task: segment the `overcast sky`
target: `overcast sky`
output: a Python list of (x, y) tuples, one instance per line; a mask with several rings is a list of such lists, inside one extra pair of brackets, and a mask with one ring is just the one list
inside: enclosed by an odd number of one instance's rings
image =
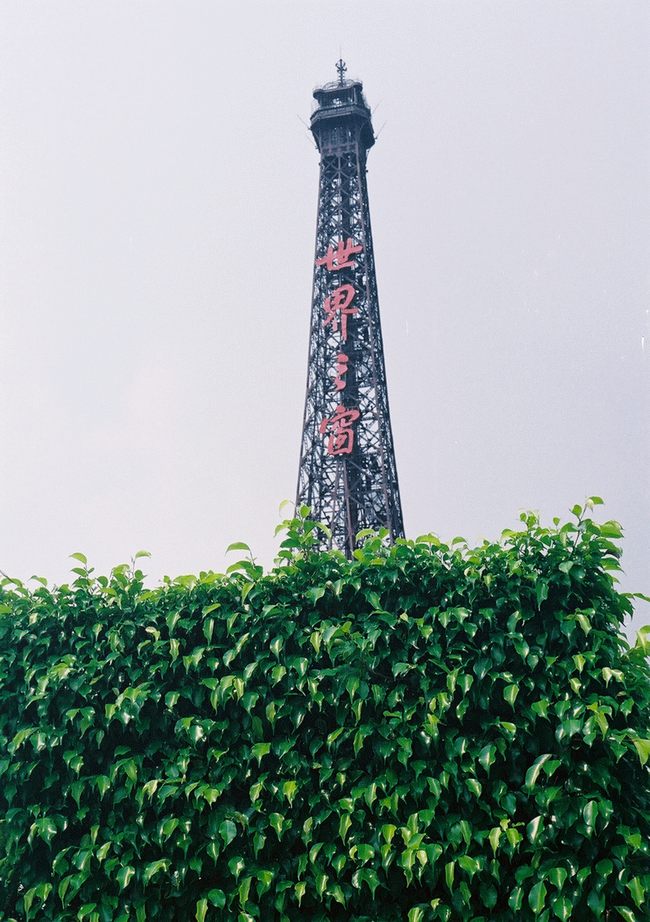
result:
[[(25, 580), (35, 573), (57, 584), (68, 580), (71, 552), (83, 551), (100, 573), (146, 549), (149, 580), (227, 566), (227, 544), (246, 540), (264, 565), (273, 562), (279, 502), (295, 496), (306, 371), (319, 159), (307, 129), (314, 87), (336, 78), (335, 63), (342, 53), (351, 77), (362, 79), (379, 140), (369, 155), (368, 178), (393, 430), (407, 534), (464, 535), (471, 543), (517, 525), (519, 508), (539, 509), (545, 524), (594, 493), (607, 501), (600, 515), (623, 523), (625, 588), (650, 592), (650, 4), (645, 0), (463, 0), (221, 3), (214, 0), (3, 0), (0, 4), (0, 404), (3, 436), (0, 457), (0, 569)], [(636, 625), (650, 622), (650, 606), (639, 604)]]

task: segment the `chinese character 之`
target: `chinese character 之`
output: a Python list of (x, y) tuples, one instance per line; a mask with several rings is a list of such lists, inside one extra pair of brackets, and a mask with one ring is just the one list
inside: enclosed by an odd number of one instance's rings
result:
[(342, 376), (345, 375), (348, 369), (347, 364), (350, 358), (345, 354), (340, 352), (337, 356), (337, 363), (335, 366), (336, 375), (334, 381), (336, 391), (340, 391), (346, 387), (346, 383)]

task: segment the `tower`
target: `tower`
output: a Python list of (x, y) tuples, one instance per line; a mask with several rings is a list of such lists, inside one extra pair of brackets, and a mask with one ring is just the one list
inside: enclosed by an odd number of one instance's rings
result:
[(359, 530), (387, 528), (390, 542), (404, 535), (403, 522), (390, 420), (366, 179), (366, 153), (375, 142), (370, 110), (364, 98), (362, 83), (345, 78), (346, 66), (338, 61), (339, 80), (314, 90), (316, 106), (311, 118), (311, 129), (321, 158), (307, 384), (296, 504), (310, 506), (312, 518), (329, 526), (332, 532), (331, 545), (352, 556)]

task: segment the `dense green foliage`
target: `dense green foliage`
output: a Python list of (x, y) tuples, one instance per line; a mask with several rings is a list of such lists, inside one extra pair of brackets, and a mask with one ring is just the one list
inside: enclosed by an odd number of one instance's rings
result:
[(6, 579), (0, 590), (0, 915), (3, 920), (84, 920), (88, 922), (365, 920), (369, 922), (446, 920), (647, 920), (650, 889), (650, 678), (644, 637), (631, 649), (620, 632), (631, 601), (614, 589), (620, 531), (615, 523), (596, 524), (590, 516), (593, 498), (571, 524), (544, 529), (533, 515), (523, 516), (523, 530), (471, 551), (460, 539), (447, 547), (431, 536), (386, 548), (379, 537), (369, 537), (354, 561), (310, 550), (314, 524), (302, 518), (288, 523), (279, 566), (264, 576), (251, 558), (234, 565), (229, 574), (179, 578), (147, 591), (140, 571), (118, 566), (108, 578), (94, 578), (81, 554), (73, 585), (32, 590)]

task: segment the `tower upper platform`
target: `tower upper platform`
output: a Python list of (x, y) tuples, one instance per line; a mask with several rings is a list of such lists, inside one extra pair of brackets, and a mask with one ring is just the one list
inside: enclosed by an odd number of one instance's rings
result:
[(363, 84), (359, 81), (348, 80), (341, 77), (337, 82), (329, 83), (313, 91), (317, 106), (311, 117), (311, 129), (320, 153), (325, 154), (347, 149), (358, 144), (365, 153), (375, 142), (371, 119), (371, 112), (363, 94)]

